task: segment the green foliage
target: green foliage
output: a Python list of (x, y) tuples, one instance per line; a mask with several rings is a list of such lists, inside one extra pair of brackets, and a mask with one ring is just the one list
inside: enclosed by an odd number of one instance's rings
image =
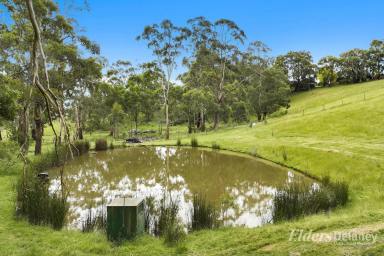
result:
[(168, 202), (164, 196), (160, 201), (160, 205), (157, 213), (155, 214), (157, 215), (154, 219), (154, 235), (164, 237), (165, 242), (169, 245), (173, 245), (177, 244), (181, 242), (185, 239), (186, 235), (185, 230), (184, 232), (184, 227), (181, 223), (180, 219), (178, 218), (179, 206), (178, 202), (170, 200)]
[(18, 102), (17, 102), (21, 95), (20, 91), (14, 89), (19, 87), (16, 81), (8, 77), (4, 76), (0, 73), (0, 124), (1, 126), (3, 121), (11, 121), (15, 118), (16, 112), (17, 111), (19, 107)]
[(181, 146), (182, 145), (181, 140), (182, 139), (178, 138), (176, 144), (177, 146)]
[(113, 150), (115, 147), (113, 143), (111, 141), (109, 148), (109, 149)]
[(198, 147), (199, 146), (197, 138), (193, 137), (192, 139), (191, 137), (191, 146), (194, 147)]
[(258, 116), (258, 120), (261, 121), (261, 117), (265, 119), (267, 114), (270, 114), (278, 110), (283, 107), (285, 108), (289, 107), (290, 97), (290, 89), (285, 76), (283, 72), (276, 68), (271, 68), (266, 70), (262, 73), (262, 77), (260, 80), (256, 79), (250, 82), (250, 86), (248, 89), (248, 96), (250, 104), (254, 113)]
[(316, 186), (304, 182), (300, 180), (289, 183), (283, 188), (277, 191), (273, 200), (273, 207), (272, 218), (275, 223), (280, 221), (294, 219), (307, 215), (329, 210), (336, 207), (345, 205), (348, 200), (348, 184), (341, 182), (331, 182), (328, 176), (321, 180), (319, 184), (316, 183)]
[(319, 85), (321, 86), (325, 86), (329, 87), (335, 85), (337, 81), (337, 73), (335, 73), (335, 71), (327, 67), (323, 67), (321, 68), (320, 68), (317, 74), (317, 77), (319, 81)]
[(190, 214), (191, 216), (191, 222), (190, 229), (194, 231), (202, 229), (211, 229), (215, 228), (219, 226), (219, 222), (218, 218), (219, 216), (218, 211), (216, 207), (213, 203), (208, 201), (206, 197), (199, 193), (195, 193), (193, 196), (193, 207)]
[(17, 216), (24, 217), (32, 224), (39, 225), (50, 225), (55, 229), (61, 229), (64, 225), (69, 206), (64, 191), (55, 191), (51, 194), (48, 189), (49, 183), (41, 178), (37, 177), (37, 172), (33, 169), (28, 169), (26, 173), (21, 175), (16, 187), (17, 194), (16, 203), (16, 212)]
[(97, 141), (96, 139), (95, 146), (95, 150), (98, 151), (103, 151), (108, 149), (108, 147), (107, 140), (105, 139), (98, 139)]
[(310, 52), (304, 51), (290, 51), (285, 55), (281, 55), (276, 58), (275, 65), (284, 71), (288, 78), (289, 74), (289, 82), (293, 91), (300, 91), (312, 89), (316, 85), (315, 79), (315, 75), (316, 65), (312, 61), (312, 56)]
[(18, 174), (22, 168), (21, 163), (18, 158), (17, 153), (19, 149), (19, 148), (15, 142), (11, 141), (0, 141), (0, 176), (5, 175), (11, 175)]
[(216, 150), (220, 150), (220, 145), (218, 143), (214, 142), (212, 142), (212, 147), (211, 145), (212, 149)]
[(87, 154), (90, 148), (90, 143), (88, 141), (78, 140), (79, 141), (75, 141), (74, 144), (75, 149), (73, 150), (75, 154), (80, 155)]

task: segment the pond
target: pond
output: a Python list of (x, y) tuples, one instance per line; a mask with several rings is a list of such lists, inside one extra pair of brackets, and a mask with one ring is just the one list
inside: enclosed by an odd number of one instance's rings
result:
[[(64, 169), (64, 176), (65, 184), (69, 192), (69, 199), (70, 207), (68, 221), (71, 228), (81, 228), (83, 222), (86, 218), (89, 210), (97, 211), (117, 197), (153, 197), (158, 203), (165, 195), (177, 201), (180, 209), (179, 214), (184, 223), (188, 223), (192, 206), (193, 193), (200, 193), (220, 208), (222, 222), (227, 226), (236, 226), (255, 227), (271, 221), (272, 197), (277, 189), (284, 184), (304, 176), (269, 162), (245, 155), (231, 153), (224, 151), (215, 151), (192, 148), (162, 147), (132, 147), (99, 152), (81, 156), (67, 163)], [(52, 192), (59, 187), (58, 168), (50, 171), (51, 180), (50, 189)]]

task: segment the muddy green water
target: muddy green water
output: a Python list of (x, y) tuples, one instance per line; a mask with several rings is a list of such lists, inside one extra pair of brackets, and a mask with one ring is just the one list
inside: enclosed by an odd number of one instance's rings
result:
[[(278, 187), (304, 176), (287, 169), (252, 157), (220, 151), (205, 150), (190, 148), (162, 147), (133, 147), (87, 154), (71, 161), (64, 167), (65, 183), (69, 191), (70, 208), (68, 222), (70, 227), (79, 228), (86, 217), (90, 207), (95, 212), (116, 197), (144, 197), (153, 196), (157, 201), (164, 195), (169, 196), (178, 201), (180, 208), (179, 217), (187, 224), (189, 220), (192, 203), (192, 195), (196, 192), (206, 195), (207, 199), (216, 203), (221, 209), (221, 218), (226, 226), (238, 226), (255, 227), (271, 221), (272, 197)], [(50, 171), (51, 181), (50, 189), (53, 191), (59, 187), (58, 168)]]

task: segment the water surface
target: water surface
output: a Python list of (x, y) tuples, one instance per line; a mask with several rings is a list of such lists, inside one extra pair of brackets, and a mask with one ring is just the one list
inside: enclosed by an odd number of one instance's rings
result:
[[(225, 225), (253, 227), (259, 226), (271, 220), (272, 197), (278, 187), (302, 176), (287, 169), (255, 158), (221, 151), (215, 151), (190, 148), (162, 147), (133, 147), (93, 153), (79, 157), (69, 162), (64, 168), (65, 184), (69, 191), (70, 210), (69, 215), (69, 226), (80, 228), (90, 208), (95, 211), (112, 201), (116, 197), (154, 197), (158, 202), (164, 195), (178, 201), (180, 208), (180, 217), (186, 225), (189, 220), (193, 193), (202, 193), (222, 210), (220, 215)], [(60, 183), (58, 178), (52, 178), (50, 190), (55, 190)], [(50, 176), (57, 177), (59, 169), (52, 169)]]

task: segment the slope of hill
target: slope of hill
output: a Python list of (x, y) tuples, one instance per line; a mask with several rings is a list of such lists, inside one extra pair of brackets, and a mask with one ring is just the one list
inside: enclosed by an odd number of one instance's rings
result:
[[(172, 254), (203, 255), (286, 255), (360, 255), (384, 255), (384, 227), (382, 223), (384, 213), (384, 80), (367, 83), (314, 90), (295, 95), (287, 115), (269, 119), (267, 123), (259, 123), (252, 128), (246, 125), (195, 135), (200, 145), (210, 147), (214, 141), (225, 149), (258, 155), (263, 158), (292, 167), (315, 177), (329, 176), (334, 180), (343, 180), (350, 184), (350, 201), (345, 208), (337, 209), (330, 213), (309, 216), (299, 220), (252, 229), (240, 228), (225, 228), (217, 230), (196, 232), (189, 234), (185, 243), (177, 247), (167, 247), (159, 239), (148, 236), (143, 236), (132, 242), (128, 242), (118, 247), (110, 245), (103, 234), (95, 233), (85, 234), (75, 231), (53, 231), (49, 228), (30, 225), (22, 221), (16, 221), (13, 216), (13, 184), (16, 180), (16, 176), (0, 176), (0, 255), (168, 255)], [(302, 229), (316, 233), (329, 233), (335, 231), (342, 231), (356, 233), (370, 233), (377, 235), (375, 243), (369, 242), (362, 243), (347, 241), (341, 242), (289, 241), (291, 232), (296, 229)], [(155, 145), (176, 144), (175, 140), (151, 142)], [(190, 137), (183, 137), (182, 144), (190, 144)]]

